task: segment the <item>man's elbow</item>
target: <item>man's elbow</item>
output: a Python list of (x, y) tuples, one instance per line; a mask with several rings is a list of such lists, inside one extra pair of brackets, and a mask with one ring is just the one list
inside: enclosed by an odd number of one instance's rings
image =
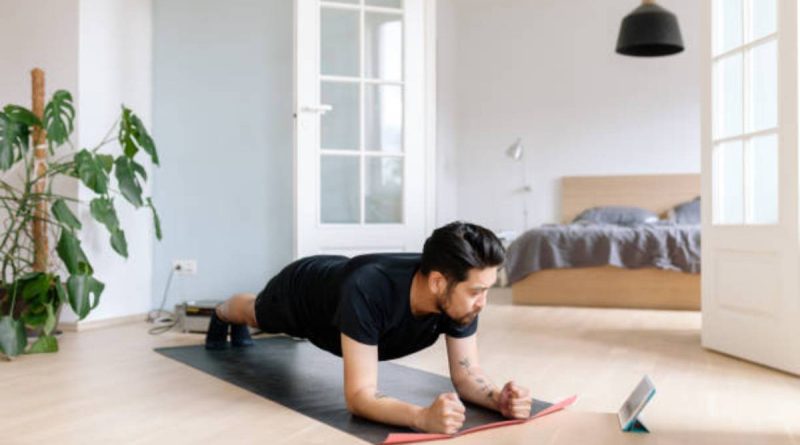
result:
[(346, 407), (349, 413), (353, 414), (354, 415), (359, 415), (359, 414), (356, 401), (351, 398), (347, 397), (349, 398), (346, 398)]
[(468, 383), (468, 377), (455, 376), (450, 379), (456, 392), (460, 395), (462, 394), (463, 390), (467, 387)]
[(349, 393), (345, 393), (345, 397), (346, 407), (349, 412), (354, 415), (361, 416), (363, 411), (362, 406), (360, 394), (360, 390), (359, 392)]

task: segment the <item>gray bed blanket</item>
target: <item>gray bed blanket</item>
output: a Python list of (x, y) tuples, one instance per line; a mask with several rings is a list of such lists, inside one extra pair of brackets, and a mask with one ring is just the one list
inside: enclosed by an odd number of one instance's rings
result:
[(591, 224), (546, 225), (527, 231), (513, 242), (508, 248), (506, 265), (509, 281), (513, 284), (529, 274), (543, 269), (558, 268), (593, 267), (608, 265), (627, 268), (655, 267), (662, 269), (699, 273), (701, 252), (700, 225), (681, 225), (668, 222), (630, 226)]

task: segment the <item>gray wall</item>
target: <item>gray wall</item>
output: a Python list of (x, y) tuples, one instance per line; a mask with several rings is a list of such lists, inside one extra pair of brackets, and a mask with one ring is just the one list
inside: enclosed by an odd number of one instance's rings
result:
[(154, 4), (154, 135), (160, 151), (163, 166), (154, 173), (154, 197), (162, 218), (165, 239), (154, 248), (153, 305), (160, 303), (172, 259), (197, 259), (199, 273), (195, 276), (175, 276), (167, 306), (188, 299), (222, 299), (235, 292), (259, 292), (269, 277), (290, 260), (292, 255), (292, 37), (292, 0), (156, 0)]

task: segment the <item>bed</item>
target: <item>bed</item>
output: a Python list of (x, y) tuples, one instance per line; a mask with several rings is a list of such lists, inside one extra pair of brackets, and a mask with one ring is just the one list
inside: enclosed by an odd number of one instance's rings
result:
[[(626, 206), (647, 209), (663, 217), (676, 205), (700, 196), (700, 174), (669, 174), (661, 175), (565, 177), (561, 182), (561, 224), (543, 226), (524, 233), (509, 247), (509, 257), (506, 267), (512, 289), (513, 304), (695, 310), (700, 310), (700, 263), (699, 246), (700, 224), (684, 225), (661, 221), (642, 227), (595, 227), (569, 223), (584, 210), (604, 206)], [(554, 261), (553, 249), (545, 246), (566, 239), (572, 248), (576, 246), (589, 250), (605, 249), (609, 259), (602, 264), (591, 265), (567, 256)], [(636, 268), (618, 267), (633, 263)]]

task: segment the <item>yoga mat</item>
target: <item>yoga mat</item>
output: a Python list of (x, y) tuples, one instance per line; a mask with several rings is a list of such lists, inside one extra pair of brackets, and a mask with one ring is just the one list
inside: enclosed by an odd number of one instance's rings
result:
[[(343, 392), (342, 359), (318, 348), (308, 342), (285, 337), (255, 339), (255, 346), (247, 348), (234, 348), (218, 351), (207, 351), (203, 345), (155, 349), (159, 353), (271, 400), (321, 422), (372, 443), (382, 443), (390, 433), (413, 433), (410, 429), (377, 423), (352, 415), (347, 411)], [(382, 393), (410, 403), (428, 406), (439, 393), (454, 391), (449, 378), (389, 362), (379, 362), (379, 389)], [(467, 412), (463, 430), (508, 420), (496, 412), (465, 402)], [(552, 404), (534, 399), (532, 415), (549, 408)], [(403, 442), (414, 441), (411, 436), (403, 436)], [(422, 437), (418, 440), (431, 440)]]
[(454, 435), (431, 433), (390, 433), (381, 445), (395, 445), (428, 441), (449, 439), (460, 436), (494, 428), (525, 423), (561, 410), (573, 404), (578, 396), (572, 396), (537, 412), (527, 419), (515, 419), (499, 421), (461, 430)]

